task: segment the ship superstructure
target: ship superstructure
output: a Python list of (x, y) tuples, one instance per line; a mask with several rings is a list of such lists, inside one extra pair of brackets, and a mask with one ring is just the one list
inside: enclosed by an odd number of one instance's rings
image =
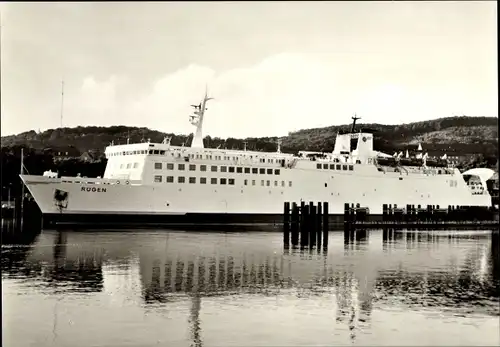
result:
[[(194, 106), (194, 114), (188, 119), (196, 127), (191, 146), (173, 146), (167, 137), (160, 143), (147, 142), (107, 146), (105, 153), (108, 161), (103, 178), (64, 177), (21, 175), (22, 179), (44, 214), (66, 221), (137, 221), (171, 223), (263, 222), (280, 222), (284, 201), (328, 201), (332, 215), (342, 215), (345, 202), (356, 203), (369, 208), (371, 214), (382, 214), (382, 204), (442, 205), (491, 206), (491, 198), (486, 189), (477, 189), (478, 185), (486, 187), (481, 177), (466, 181), (457, 168), (448, 165), (445, 157), (433, 161), (419, 148), (413, 158), (400, 152), (390, 156), (373, 149), (373, 134), (366, 132), (355, 132), (354, 125), (358, 117), (354, 117), (352, 132), (337, 135), (333, 151), (329, 153), (300, 151), (297, 155), (282, 152), (279, 140), (275, 152), (205, 148), (203, 142), (203, 124), (207, 103), (211, 99), (206, 94), (201, 103)], [(351, 148), (351, 142), (355, 142), (355, 148)]]

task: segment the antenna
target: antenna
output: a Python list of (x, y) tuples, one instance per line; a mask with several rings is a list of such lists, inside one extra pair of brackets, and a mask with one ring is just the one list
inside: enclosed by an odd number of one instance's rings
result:
[(353, 122), (352, 126), (351, 133), (354, 133), (355, 129), (355, 125), (357, 120), (362, 119), (359, 117), (357, 117), (356, 112), (355, 114), (352, 118)]
[(64, 127), (63, 126), (63, 115), (64, 97), (64, 79), (62, 79), (61, 84), (61, 102), (60, 119), (60, 128)]

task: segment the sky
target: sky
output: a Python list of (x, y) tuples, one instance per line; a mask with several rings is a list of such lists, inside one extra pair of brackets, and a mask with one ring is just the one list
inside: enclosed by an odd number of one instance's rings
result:
[[(163, 2), (1, 3), (1, 136), (32, 130), (39, 131), (61, 127), (61, 109), (63, 127), (124, 125), (146, 127), (161, 131), (187, 135), (195, 130), (189, 121), (190, 104), (201, 102), (206, 87), (213, 100), (209, 102), (204, 124), (204, 134), (223, 137), (280, 136), (301, 129), (350, 123), (355, 113), (364, 123), (398, 124), (458, 115), (498, 117), (497, 28), (496, 1), (396, 2), (230, 2)], [(62, 103), (62, 80), (64, 80), (64, 98)]]

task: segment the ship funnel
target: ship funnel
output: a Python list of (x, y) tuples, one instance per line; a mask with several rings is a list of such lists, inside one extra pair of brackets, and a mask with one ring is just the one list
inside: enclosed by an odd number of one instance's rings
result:
[(334, 147), (333, 154), (339, 154), (337, 155), (346, 154), (350, 154), (351, 148), (351, 139), (350, 134), (346, 134), (342, 135), (338, 133), (337, 134)]
[(354, 154), (360, 158), (367, 158), (373, 156), (373, 135), (365, 133), (359, 133), (356, 150)]

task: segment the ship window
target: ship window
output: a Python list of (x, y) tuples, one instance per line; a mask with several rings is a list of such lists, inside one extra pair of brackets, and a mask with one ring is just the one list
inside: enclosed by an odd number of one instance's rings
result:
[(356, 164), (361, 164), (361, 160), (357, 159), (359, 160), (356, 160)]
[(140, 163), (134, 163), (133, 167), (136, 168), (138, 168), (139, 164)]
[(189, 177), (189, 183), (191, 184), (195, 184), (196, 182), (196, 177)]
[(252, 186), (255, 186), (256, 182), (255, 180), (252, 180)]
[(200, 184), (206, 184), (207, 180), (207, 178), (205, 177), (200, 177)]
[(149, 150), (149, 153), (150, 155), (153, 154), (153, 150)]
[(347, 170), (347, 165), (342, 165), (342, 170)]
[(160, 155), (165, 155), (165, 151), (164, 150), (160, 150)]
[(349, 165), (349, 171), (353, 171), (353, 165)]
[(235, 171), (235, 168), (231, 166), (229, 168), (229, 172), (232, 173), (236, 172)]
[(259, 171), (260, 174), (265, 174), (265, 169), (264, 168), (260, 168)]
[(217, 172), (217, 166), (211, 166), (211, 171), (213, 172)]
[(220, 172), (227, 172), (227, 167), (225, 166), (221, 166), (220, 168)]
[(120, 164), (120, 169), (123, 169), (124, 164)]
[(200, 171), (206, 171), (207, 166), (205, 165), (200, 165)]
[(267, 180), (266, 182), (266, 186), (270, 186), (270, 180)]
[(339, 164), (336, 165), (336, 170), (341, 170), (341, 165)]
[(166, 169), (169, 170), (173, 170), (174, 168), (174, 164), (172, 163), (167, 163), (166, 165)]
[(162, 176), (160, 175), (155, 175), (154, 178), (154, 182), (158, 183), (162, 182)]
[(289, 181), (289, 187), (292, 187), (292, 181)]
[(190, 164), (189, 167), (190, 172), (191, 171), (195, 171), (196, 169), (196, 165), (194, 164)]
[(256, 168), (252, 168), (252, 172), (253, 174), (257, 174), (258, 173), (258, 169)]
[(274, 181), (274, 186), (278, 186), (278, 181)]
[(281, 181), (281, 186), (284, 187), (285, 187), (285, 181)]
[(127, 165), (127, 169), (130, 169), (131, 167), (131, 163), (128, 163)]
[(264, 180), (261, 180), (261, 186), (264, 186)]
[(227, 179), (225, 178), (220, 178), (220, 184), (225, 185), (227, 183)]
[(273, 169), (267, 169), (267, 174), (268, 174), (272, 175), (273, 173)]
[(185, 170), (185, 164), (178, 164), (178, 170)]
[(244, 167), (244, 173), (248, 174), (249, 172), (250, 174), (250, 168), (246, 167), (245, 169)]
[(330, 164), (330, 170), (335, 170), (335, 165), (334, 164)]
[(235, 180), (231, 178), (229, 179), (228, 180), (228, 184), (230, 185), (234, 185), (235, 184)]
[(155, 169), (160, 170), (158, 169), (162, 169), (162, 163), (155, 163)]
[(242, 173), (243, 172), (243, 168), (239, 167), (237, 167), (236, 170), (237, 173)]
[(217, 184), (217, 178), (211, 178), (211, 184)]
[(275, 169), (274, 172), (275, 175), (280, 175), (280, 169)]
[(181, 176), (179, 176), (178, 179), (178, 183), (185, 183), (185, 177)]
[(159, 150), (154, 150), (153, 153), (154, 154), (156, 155), (159, 154)]
[(328, 164), (323, 164), (323, 169), (328, 169)]
[(317, 169), (321, 169), (322, 167), (323, 166), (319, 163), (316, 164)]
[(172, 176), (167, 176), (166, 178), (166, 182), (169, 183), (173, 183), (174, 181), (174, 177)]
[(244, 185), (248, 185), (248, 181), (246, 178), (244, 181)]

